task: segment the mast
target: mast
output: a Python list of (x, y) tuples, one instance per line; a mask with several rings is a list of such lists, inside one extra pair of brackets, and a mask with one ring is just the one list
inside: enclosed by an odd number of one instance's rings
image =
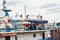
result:
[(26, 6), (24, 6), (24, 9), (25, 19), (26, 21)]
[(12, 10), (6, 9), (8, 7), (5, 6), (6, 2), (7, 1), (3, 0), (3, 11), (5, 12), (5, 16), (9, 16), (9, 13), (7, 13), (11, 11)]

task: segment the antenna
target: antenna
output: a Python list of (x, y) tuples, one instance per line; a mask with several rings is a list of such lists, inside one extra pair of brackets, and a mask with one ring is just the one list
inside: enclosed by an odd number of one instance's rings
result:
[(6, 2), (7, 1), (3, 0), (3, 10), (5, 10), (6, 6), (5, 7)]

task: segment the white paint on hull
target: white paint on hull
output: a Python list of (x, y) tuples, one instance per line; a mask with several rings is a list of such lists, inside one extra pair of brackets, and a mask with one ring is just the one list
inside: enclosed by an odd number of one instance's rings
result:
[[(18, 38), (16, 39), (21, 40), (35, 40), (42, 39), (42, 33), (24, 33), (22, 34), (17, 34), (17, 35)], [(36, 34), (36, 37), (33, 37), (33, 34)]]

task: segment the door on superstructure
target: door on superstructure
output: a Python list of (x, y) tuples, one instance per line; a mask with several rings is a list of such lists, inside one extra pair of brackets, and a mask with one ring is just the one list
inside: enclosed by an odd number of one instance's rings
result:
[(4, 40), (10, 40), (10, 36), (8, 36), (4, 38), (6, 39)]

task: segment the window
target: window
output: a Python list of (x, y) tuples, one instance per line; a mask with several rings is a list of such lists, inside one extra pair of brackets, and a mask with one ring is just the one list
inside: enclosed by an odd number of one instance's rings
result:
[(6, 39), (4, 40), (10, 40), (10, 36), (8, 36), (4, 38)]
[(33, 34), (33, 37), (36, 37), (36, 34)]

